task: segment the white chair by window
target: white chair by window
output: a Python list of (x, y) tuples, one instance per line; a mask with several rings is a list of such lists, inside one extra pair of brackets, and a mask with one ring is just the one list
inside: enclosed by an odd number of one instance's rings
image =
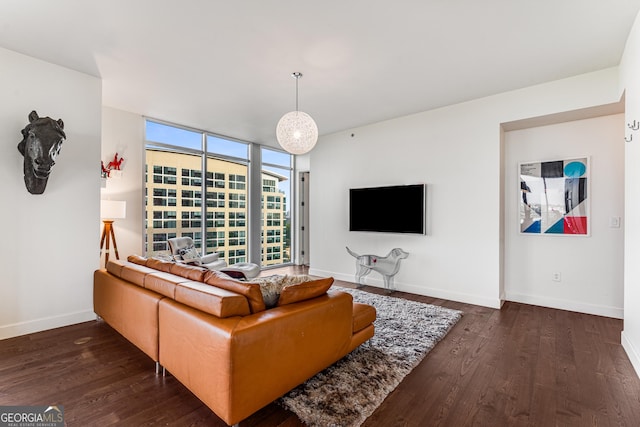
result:
[(201, 255), (194, 245), (193, 239), (190, 237), (177, 237), (168, 239), (168, 241), (172, 255), (177, 262), (191, 263), (205, 267), (211, 270), (219, 270), (227, 267), (226, 261), (219, 259), (219, 254), (216, 253)]

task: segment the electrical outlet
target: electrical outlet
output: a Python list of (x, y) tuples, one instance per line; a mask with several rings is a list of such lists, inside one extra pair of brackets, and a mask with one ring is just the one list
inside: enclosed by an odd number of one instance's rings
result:
[(561, 273), (559, 272), (554, 272), (552, 276), (553, 281), (557, 282), (561, 282)]

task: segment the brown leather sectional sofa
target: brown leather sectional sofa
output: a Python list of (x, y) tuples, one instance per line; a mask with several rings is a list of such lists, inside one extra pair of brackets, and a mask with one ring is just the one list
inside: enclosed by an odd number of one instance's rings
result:
[(237, 281), (217, 272), (170, 262), (132, 256), (126, 261), (110, 260), (106, 268), (94, 272), (94, 311), (111, 326), (172, 374), (229, 425), (236, 424), (335, 362), (372, 337), (374, 333), (375, 308), (367, 305), (354, 303), (350, 294), (329, 289), (333, 278), (312, 280), (284, 288), (275, 307), (266, 309), (259, 284)]

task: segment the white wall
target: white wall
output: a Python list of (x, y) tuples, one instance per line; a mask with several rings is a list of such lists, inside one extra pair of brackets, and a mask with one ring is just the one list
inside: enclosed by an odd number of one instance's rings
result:
[[(621, 318), (623, 317), (623, 227), (611, 228), (608, 223), (611, 217), (622, 218), (624, 213), (624, 115), (619, 114), (602, 117), (505, 132), (505, 294), (506, 300)], [(589, 198), (591, 202), (590, 221), (590, 236), (549, 236), (521, 234), (518, 228), (520, 195), (518, 162), (554, 160), (588, 156), (590, 160)], [(561, 273), (561, 282), (554, 281), (551, 276), (557, 272)]]
[[(387, 121), (322, 137), (311, 154), (311, 258), (310, 273), (325, 276), (331, 275), (344, 280), (353, 280), (354, 260), (346, 253), (345, 245), (360, 253), (386, 254), (392, 247), (401, 247), (410, 253), (396, 277), (396, 287), (404, 291), (493, 307), (501, 306), (503, 272), (502, 261), (502, 160), (501, 123), (619, 102), (618, 69), (614, 68)], [(427, 236), (410, 236), (387, 234), (348, 232), (348, 189), (354, 187), (417, 183), (427, 183)], [(368, 283), (381, 286), (381, 277), (372, 272)]]
[[(127, 112), (104, 106), (102, 110), (102, 141), (101, 158), (106, 166), (117, 152), (119, 157), (124, 158), (120, 174), (113, 173), (113, 177), (106, 180), (106, 185), (101, 190), (101, 199), (126, 201), (127, 212), (126, 219), (115, 220), (113, 225), (120, 259), (125, 259), (130, 254), (144, 254), (144, 200), (143, 196), (145, 155), (144, 150), (144, 119), (141, 115)], [(110, 260), (116, 255), (111, 251)], [(101, 260), (104, 266), (104, 253)]]
[[(101, 83), (99, 79), (0, 48), (0, 91), (2, 98), (0, 105), (0, 179), (2, 185), (3, 207), (0, 211), (0, 222), (3, 226), (0, 265), (2, 276), (0, 284), (0, 339), (84, 321), (95, 318), (92, 307), (92, 273), (98, 266), (99, 242), (96, 237), (99, 227), (99, 172), (101, 105)], [(23, 158), (16, 148), (21, 139), (21, 130), (28, 122), (28, 114), (35, 109), (40, 116), (64, 119), (66, 137), (43, 195), (32, 195), (27, 191), (23, 179)]]
[[(625, 145), (625, 256), (624, 279), (624, 329), (622, 335), (622, 343), (633, 364), (636, 371), (640, 373), (640, 261), (640, 206), (640, 158), (640, 131), (633, 132), (625, 126), (627, 138), (633, 134), (633, 140)], [(621, 87), (625, 89), (625, 124), (640, 121), (640, 22), (638, 16), (629, 36), (620, 66), (621, 74)]]

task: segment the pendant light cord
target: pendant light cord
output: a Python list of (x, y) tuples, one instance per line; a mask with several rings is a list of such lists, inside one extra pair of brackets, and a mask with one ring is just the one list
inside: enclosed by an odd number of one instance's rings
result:
[(292, 75), (296, 80), (296, 112), (300, 111), (299, 110), (298, 103), (298, 83), (299, 79), (303, 76), (302, 73), (298, 72), (293, 72)]

